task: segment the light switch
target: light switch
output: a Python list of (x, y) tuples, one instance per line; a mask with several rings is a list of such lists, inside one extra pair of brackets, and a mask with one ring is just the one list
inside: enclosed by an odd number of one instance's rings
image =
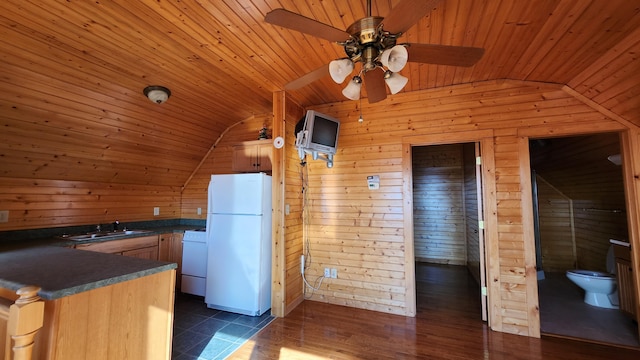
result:
[(158, 207), (154, 207), (153, 214), (154, 212), (154, 216), (158, 216), (160, 213), (160, 208)]

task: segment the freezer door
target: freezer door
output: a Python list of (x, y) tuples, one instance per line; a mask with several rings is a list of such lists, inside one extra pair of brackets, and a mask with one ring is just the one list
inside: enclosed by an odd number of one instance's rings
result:
[(263, 197), (265, 185), (265, 179), (266, 175), (261, 173), (253, 174), (236, 174), (212, 175), (208, 190), (209, 196), (208, 212), (216, 214), (256, 214), (258, 215), (263, 213)]
[(264, 254), (264, 248), (261, 243), (262, 216), (240, 215), (222, 215), (212, 214), (211, 219), (212, 232), (208, 232), (209, 238), (208, 254), (207, 281), (205, 300), (209, 307), (251, 315), (262, 313), (265, 309), (260, 309), (261, 292), (270, 290), (270, 274), (265, 274), (261, 267), (262, 263), (266, 260), (270, 260), (270, 254)]

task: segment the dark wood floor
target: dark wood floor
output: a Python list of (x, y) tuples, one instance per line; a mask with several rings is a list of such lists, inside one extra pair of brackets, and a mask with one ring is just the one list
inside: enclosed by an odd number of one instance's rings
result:
[(466, 359), (556, 359), (560, 360), (575, 359), (640, 359), (640, 351), (556, 338), (537, 339), (491, 331), (480, 319), (480, 307), (477, 286), (464, 267), (417, 265), (417, 277), (418, 312), (415, 318), (392, 315), (311, 301), (305, 301), (284, 318), (278, 318), (252, 338), (228, 359)]

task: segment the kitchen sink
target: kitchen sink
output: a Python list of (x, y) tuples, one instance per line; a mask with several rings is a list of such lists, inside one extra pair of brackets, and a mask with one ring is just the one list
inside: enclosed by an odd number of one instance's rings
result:
[(101, 239), (108, 238), (116, 238), (131, 235), (150, 233), (150, 230), (116, 230), (118, 231), (102, 232), (94, 232), (83, 234), (79, 234), (69, 235), (65, 234), (58, 237), (68, 240), (81, 241), (99, 238)]

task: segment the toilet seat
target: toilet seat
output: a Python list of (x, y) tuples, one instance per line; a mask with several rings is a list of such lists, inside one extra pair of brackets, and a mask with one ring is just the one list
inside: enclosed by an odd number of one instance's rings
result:
[(577, 276), (589, 278), (616, 278), (616, 276), (612, 274), (603, 272), (589, 270), (579, 269), (576, 269), (572, 270), (568, 270), (567, 272), (573, 274)]

